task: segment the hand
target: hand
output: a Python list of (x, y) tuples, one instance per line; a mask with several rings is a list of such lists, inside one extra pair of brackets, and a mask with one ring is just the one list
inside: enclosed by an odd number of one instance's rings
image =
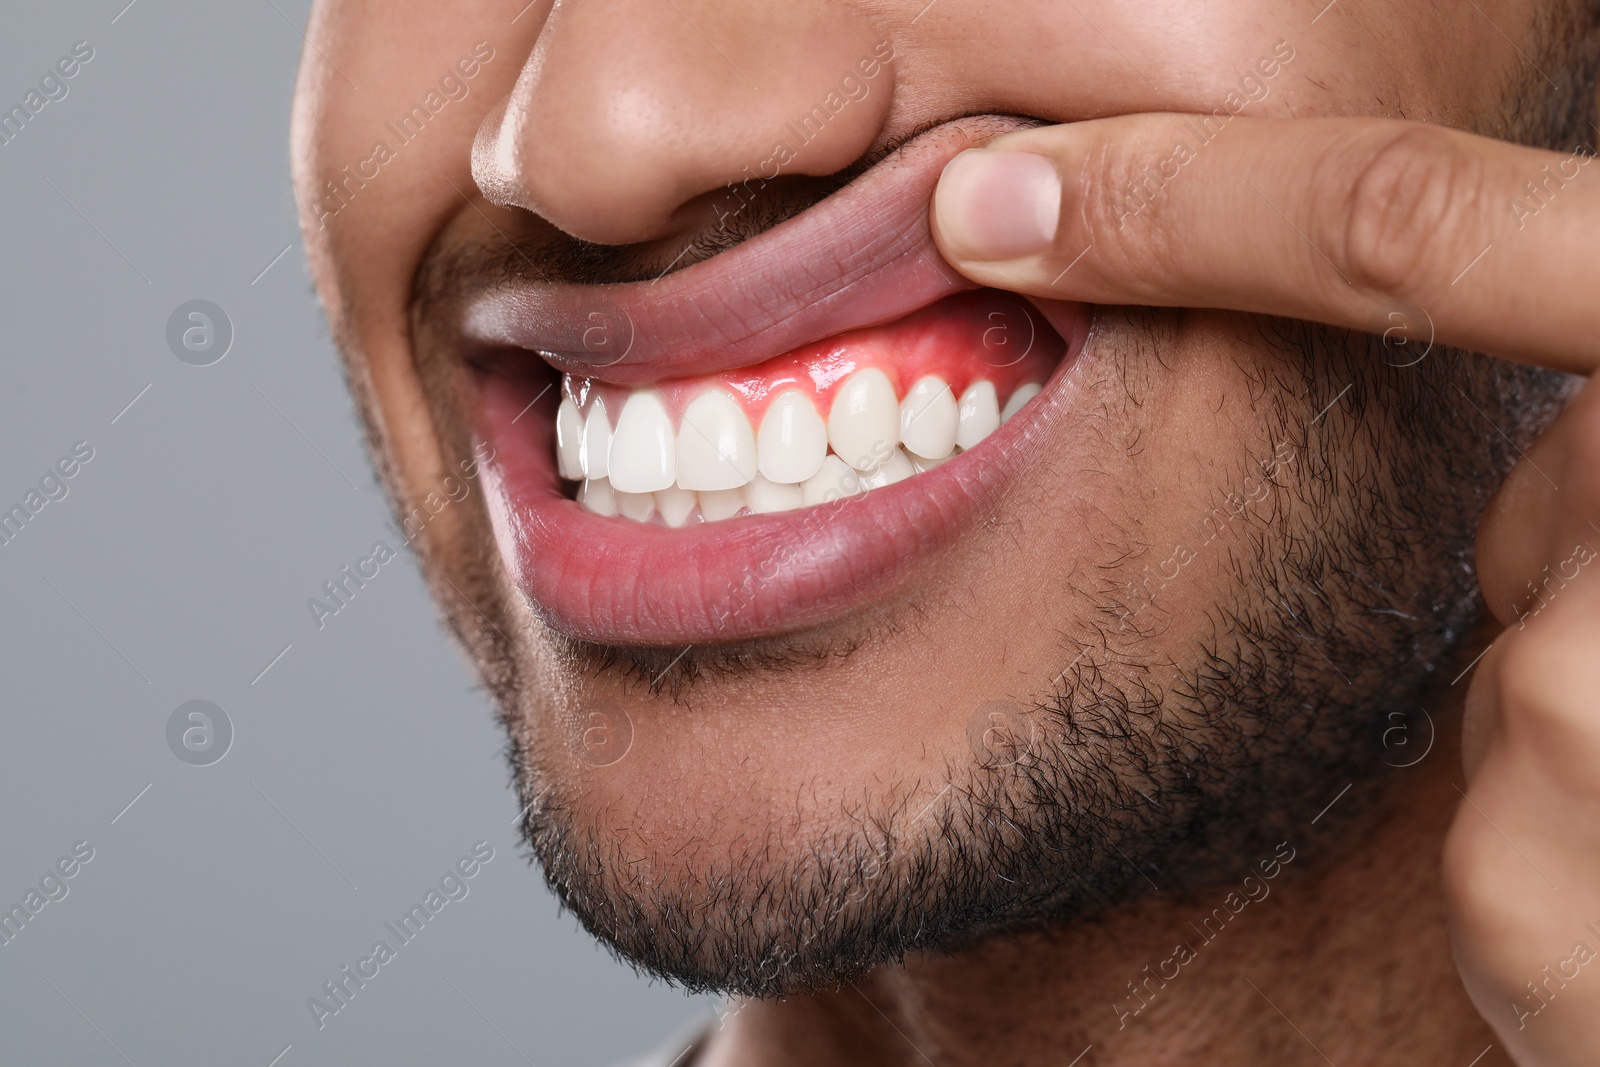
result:
[[(1600, 167), (1585, 155), (1536, 151), (1433, 126), (1377, 119), (1236, 119), (1210, 144), (1195, 138), (1192, 115), (1136, 115), (1019, 132), (955, 157), (941, 179), (932, 212), (935, 237), (948, 262), (976, 282), (1040, 297), (1113, 304), (1222, 308), (1300, 318), (1363, 330), (1432, 328), (1436, 341), (1587, 376), (1600, 364)], [(1456, 961), (1472, 1000), (1522, 1067), (1600, 1063), (1600, 393), (1592, 380), (1510, 475), (1486, 514), (1478, 539), (1478, 570), (1486, 602), (1504, 629), (1478, 664), (1467, 697), (1463, 745), (1468, 785), (1445, 845), (1444, 875)], [(1128, 199), (1130, 183), (1147, 195)]]

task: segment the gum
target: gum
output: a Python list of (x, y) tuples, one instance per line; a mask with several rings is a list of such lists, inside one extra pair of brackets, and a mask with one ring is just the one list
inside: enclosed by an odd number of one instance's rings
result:
[[(992, 381), (1002, 406), (1017, 387), (1028, 382), (1043, 384), (1063, 357), (1067, 345), (1035, 309), (1019, 298), (990, 289), (950, 297), (893, 323), (846, 332), (749, 367), (714, 374), (663, 381), (655, 384), (672, 412), (679, 415), (696, 396), (713, 386), (732, 392), (756, 427), (774, 397), (787, 389), (798, 389), (810, 397), (820, 415), (827, 416), (839, 383), (856, 371), (875, 367), (885, 373), (901, 399), (923, 377), (934, 374), (944, 380), (958, 398), (974, 381)], [(594, 397), (602, 397), (613, 423), (632, 390), (591, 379), (563, 376), (563, 393), (587, 413)]]

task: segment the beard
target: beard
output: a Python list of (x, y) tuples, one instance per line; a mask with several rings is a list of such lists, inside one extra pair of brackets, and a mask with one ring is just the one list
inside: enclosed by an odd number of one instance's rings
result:
[[(475, 505), (450, 537), (419, 540), (434, 595), (502, 710), (526, 841), (561, 903), (627, 963), (693, 990), (769, 997), (828, 988), (912, 952), (949, 951), (998, 934), (1065, 926), (1153, 894), (1179, 896), (1230, 877), (1296, 834), (1341, 787), (1393, 773), (1382, 739), (1439, 689), (1478, 612), (1472, 550), (1478, 517), (1517, 455), (1557, 414), (1573, 384), (1567, 377), (1437, 346), (1420, 362), (1368, 335), (1282, 320), (1232, 316), (1238, 383), (1247, 383), (1265, 453), (1239, 455), (1213, 482), (1216, 510), (1186, 548), (1225, 555), (1232, 581), (1179, 648), (1171, 636), (1160, 552), (1142, 540), (1136, 511), (1108, 515), (1100, 556), (1081, 570), (1096, 577), (1046, 606), (1052, 629), (1062, 635), (1061, 672), (1032, 702), (977, 708), (970, 750), (949, 753), (931, 804), (923, 780), (886, 781), (875, 798), (743, 837), (737, 848), (688, 850), (644, 875), (572, 784), (544, 771), (531, 724), (540, 716), (541, 669), (633, 681), (687, 706), (696, 687), (760, 673), (805, 685), (805, 668), (871, 653), (868, 635), (792, 636), (685, 652), (595, 646), (547, 632), (519, 631), (486, 518)], [(582, 281), (622, 280), (656, 269), (631, 254), (572, 243), (531, 251), (511, 245), (432, 255), (419, 272), (413, 314), (417, 363), (447, 455), (469, 456), (471, 439), (455, 396), (452, 360), (431, 338), (434, 313), (465, 291), (532, 265)], [(1098, 425), (1127, 430), (1105, 447), (1126, 457), (1138, 449), (1139, 413), (1192, 313), (1103, 308), (1079, 371), (1107, 384), (1093, 395)], [(1480, 131), (1539, 146), (1571, 145), (1592, 119), (1593, 35), (1565, 24), (1542, 68), (1574, 72), (1568, 89), (1553, 92), (1539, 75), (1507, 95), (1507, 113), (1479, 123)], [(362, 406), (391, 498), (406, 510), (367, 401)], [(791, 204), (749, 224), (755, 231), (793, 213)], [(797, 188), (799, 202), (828, 190)]]

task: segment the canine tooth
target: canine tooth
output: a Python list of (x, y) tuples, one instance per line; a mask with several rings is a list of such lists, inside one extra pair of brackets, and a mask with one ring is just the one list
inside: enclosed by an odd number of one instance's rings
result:
[(865, 488), (872, 489), (894, 484), (911, 476), (916, 472), (908, 455), (901, 449), (897, 448), (888, 461), (876, 470), (860, 475), (861, 483)]
[(781, 483), (759, 476), (742, 490), (745, 501), (754, 514), (765, 514), (797, 509), (806, 503), (802, 485)]
[(617, 503), (615, 494), (606, 478), (584, 480), (579, 490), (577, 498), (579, 504), (592, 512), (604, 516), (613, 516), (617, 514)]
[(584, 429), (584, 420), (576, 404), (569, 398), (564, 398), (559, 405), (556, 421), (557, 453), (559, 474), (563, 479), (580, 480), (584, 477), (581, 461), (581, 441)]
[(698, 395), (685, 410), (677, 438), (677, 484), (685, 490), (720, 490), (737, 488), (749, 482), (757, 473), (757, 449), (755, 436), (748, 419), (733, 396), (724, 390), (712, 389)]
[(597, 396), (584, 423), (579, 452), (580, 469), (583, 477), (593, 480), (610, 476), (608, 458), (613, 438), (612, 425), (608, 417), (604, 400)]
[(660, 395), (647, 389), (632, 393), (624, 405), (613, 434), (609, 459), (609, 476), (613, 486), (619, 493), (647, 494), (672, 486), (676, 477), (676, 442), (666, 406)]
[(684, 525), (698, 504), (697, 493), (674, 485), (653, 494), (655, 506), (669, 527), (680, 527)]
[(958, 408), (956, 400), (948, 384), (938, 376), (925, 376), (916, 383), (900, 406), (900, 439), (906, 450), (921, 457), (940, 458), (949, 455), (955, 446), (958, 421)]
[(835, 455), (828, 455), (818, 473), (801, 484), (803, 505), (814, 505), (852, 496), (865, 491), (857, 471)]
[(617, 491), (615, 496), (618, 513), (631, 520), (642, 522), (648, 520), (655, 512), (655, 499), (653, 493), (634, 493)]
[(700, 511), (703, 519), (709, 522), (734, 517), (746, 504), (746, 489), (734, 489), (703, 491), (698, 494)]
[(799, 483), (814, 475), (821, 467), (828, 448), (828, 429), (809, 397), (798, 389), (790, 389), (782, 392), (772, 401), (762, 421), (757, 440), (759, 474), (774, 483)]
[(881, 370), (873, 368), (855, 372), (838, 387), (827, 422), (829, 443), (836, 454), (856, 470), (871, 471), (887, 462), (899, 440), (899, 403), (889, 379)]
[(1042, 392), (1042, 386), (1035, 383), (1026, 383), (1017, 387), (1001, 412), (1000, 419), (1001, 423), (1006, 422), (1028, 402)]
[(979, 381), (974, 383), (962, 394), (959, 404), (959, 419), (956, 442), (961, 449), (970, 449), (999, 427), (1000, 421), (996, 391), (992, 381)]

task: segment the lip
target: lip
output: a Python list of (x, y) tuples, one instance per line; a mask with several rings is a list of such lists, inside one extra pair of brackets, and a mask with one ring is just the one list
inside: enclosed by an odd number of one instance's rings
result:
[[(950, 123), (915, 139), (833, 196), (758, 237), (658, 281), (605, 286), (542, 285), (487, 294), (468, 304), (463, 317), (462, 385), (477, 433), (488, 513), (509, 575), (546, 626), (582, 639), (611, 645), (660, 646), (728, 643), (810, 628), (870, 606), (992, 514), (1072, 404), (1072, 369), (1089, 333), (1089, 308), (1062, 302), (1033, 301), (1067, 347), (1043, 393), (973, 450), (905, 481), (832, 503), (793, 511), (673, 528), (592, 514), (564, 494), (554, 462), (554, 412), (560, 396), (546, 367), (629, 385), (747, 366), (850, 329), (893, 322), (939, 299), (975, 286), (947, 268), (931, 243), (927, 206), (942, 165), (958, 151), (1021, 123), (998, 119)], [(584, 350), (582, 325), (595, 313), (618, 316), (631, 327), (625, 352)]]

